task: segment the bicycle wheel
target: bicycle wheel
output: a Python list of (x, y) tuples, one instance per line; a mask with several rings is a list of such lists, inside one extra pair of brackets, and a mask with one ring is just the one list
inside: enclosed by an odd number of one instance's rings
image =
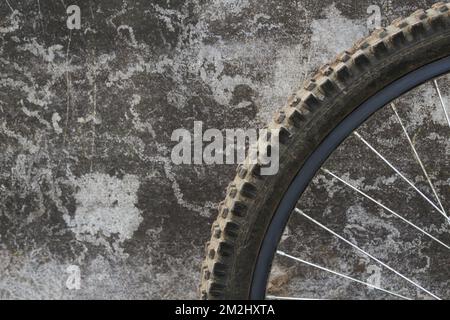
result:
[[(226, 199), (219, 205), (219, 216), (212, 226), (212, 236), (206, 247), (206, 258), (202, 266), (201, 297), (205, 299), (322, 298), (330, 299), (341, 298), (449, 298), (448, 287), (450, 274), (446, 267), (450, 262), (450, 229), (446, 210), (449, 206), (449, 137), (450, 123), (444, 97), (450, 69), (450, 4), (438, 3), (428, 10), (418, 10), (406, 19), (397, 19), (391, 26), (378, 30), (338, 56), (334, 62), (323, 67), (307, 84), (291, 97), (269, 126), (280, 130), (279, 172), (272, 176), (260, 176), (260, 165), (247, 162), (238, 166), (236, 178), (228, 187)], [(361, 170), (371, 170), (369, 176), (361, 175)]]

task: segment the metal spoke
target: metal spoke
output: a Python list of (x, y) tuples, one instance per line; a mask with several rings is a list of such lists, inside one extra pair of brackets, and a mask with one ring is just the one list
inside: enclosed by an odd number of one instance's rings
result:
[(367, 146), (392, 169), (406, 182), (418, 193), (428, 202), (441, 214), (448, 220), (449, 219), (445, 213), (432, 201), (424, 194), (407, 178), (395, 167), (384, 157), (370, 144), (357, 132), (355, 130), (354, 135), (358, 138)]
[(432, 235), (408, 220), (389, 208), (384, 205), (380, 202), (371, 197), (362, 191), (341, 178), (336, 175), (330, 171), (326, 169), (322, 168), (322, 170), (333, 177), (346, 185), (365, 197), (373, 202), (382, 208), (386, 210), (400, 219), (416, 229), (430, 238), (443, 246), (448, 249), (450, 249), (450, 246), (449, 246), (438, 239), (436, 238)]
[(426, 169), (425, 168), (414, 145), (397, 111), (394, 102), (393, 104), (392, 102), (391, 107), (395, 114), (399, 122), (408, 141), (416, 159), (420, 166), (424, 174), (427, 179), (429, 185), (432, 190), (437, 201), (442, 211), (448, 219), (448, 215), (447, 215), (438, 195), (434, 186), (430, 178)]
[[(399, 293), (382, 288), (382, 284), (373, 282), (363, 274), (343, 271), (339, 272), (339, 268), (335, 266), (330, 268), (301, 258), (278, 249), (275, 254), (311, 268), (327, 273), (329, 277), (341, 278), (340, 282), (349, 281), (401, 299), (410, 300), (420, 297), (422, 292), (437, 300), (441, 300), (440, 293), (438, 289), (431, 286), (429, 282), (424, 280), (410, 270), (408, 266), (392, 261), (386, 257), (376, 254), (372, 247), (360, 242), (365, 242), (350, 238), (344, 238), (345, 233), (336, 232), (296, 207), (294, 211), (309, 221), (351, 247), (350, 251), (358, 256), (363, 255), (374, 261), (381, 267), (388, 270), (403, 280), (398, 283), (402, 286), (398, 289)], [(407, 129), (408, 123), (398, 111), (395, 103), (391, 101), (390, 106), (412, 151), (413, 160), (408, 150), (403, 156), (412, 163), (416, 161), (428, 183), (430, 189), (412, 176), (398, 163), (375, 144), (373, 145), (370, 137), (364, 137), (355, 130), (352, 134), (370, 150), (365, 152), (372, 152), (395, 173), (394, 178), (400, 178), (407, 183), (406, 190), (412, 190), (412, 196), (418, 195), (430, 205), (445, 218), (446, 222), (450, 224), (450, 208), (445, 205), (445, 194), (436, 179), (440, 178), (425, 160), (425, 156), (414, 139), (414, 135)], [(342, 178), (322, 167), (322, 171), (356, 192), (355, 197), (361, 196), (378, 206), (377, 210), (389, 213), (389, 217), (396, 217), (420, 233), (416, 235), (421, 242), (432, 244), (427, 238), (450, 250), (450, 245), (438, 239), (443, 236), (439, 234), (432, 236), (432, 228), (427, 228), (420, 218), (415, 219), (407, 215), (402, 206), (391, 209), (383, 203), (387, 200), (383, 198), (376, 199), (365, 192), (365, 188), (347, 179)], [(444, 124), (447, 123), (450, 129), (450, 108), (442, 93), (437, 80), (434, 78), (433, 82), (440, 104), (445, 116)], [(287, 297), (282, 295), (266, 295), (266, 299), (283, 300), (328, 300), (321, 298), (308, 298), (308, 294), (299, 294), (301, 297)], [(415, 295), (410, 290), (415, 288), (416, 297), (407, 297), (402, 294)], [(408, 229), (402, 232), (414, 232), (413, 229)], [(402, 133), (398, 133), (397, 137), (401, 139)], [(443, 250), (436, 246), (437, 250)]]
[(399, 272), (372, 255), (338, 234), (325, 226), (319, 222), (309, 216), (300, 210), (295, 207), (295, 211), (323, 229), (327, 231), (359, 251), (380, 264), (381, 265), (393, 272), (405, 280), (412, 284), (418, 288), (436, 299), (441, 300), (438, 296), (432, 293), (423, 287), (419, 284), (405, 276)]
[(321, 266), (290, 255), (282, 251), (278, 250), (277, 254), (284, 256), (298, 262), (300, 262), (309, 266), (322, 270), (330, 273), (344, 278), (367, 286), (381, 291), (398, 297), (403, 299), (410, 300), (412, 300), (411, 299), (391, 291), (382, 288), (372, 284), (357, 279), (346, 275)]
[(448, 124), (450, 128), (450, 118), (448, 113), (446, 109), (446, 105), (445, 104), (438, 85), (437, 80), (434, 80), (434, 85), (438, 94), (440, 101), (442, 107)]

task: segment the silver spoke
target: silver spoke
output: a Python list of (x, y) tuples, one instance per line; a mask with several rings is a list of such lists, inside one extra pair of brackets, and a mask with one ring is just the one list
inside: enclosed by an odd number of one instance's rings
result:
[(450, 246), (449, 246), (438, 239), (402, 216), (397, 213), (384, 205), (380, 202), (371, 197), (362, 191), (346, 181), (336, 175), (330, 171), (326, 169), (322, 168), (322, 170), (333, 177), (346, 185), (355, 191), (362, 195), (376, 204), (387, 211), (394, 215), (400, 219), (416, 229), (433, 240), (445, 247), (445, 248), (450, 249)]
[(448, 124), (450, 128), (450, 118), (448, 113), (446, 109), (446, 105), (445, 104), (438, 85), (437, 80), (434, 80), (434, 85), (438, 94), (440, 101), (442, 107)]
[(395, 114), (399, 122), (408, 141), (416, 159), (420, 166), (424, 174), (427, 179), (429, 185), (432, 190), (437, 201), (442, 211), (448, 219), (448, 215), (447, 215), (434, 186), (434, 185), (431, 180), (426, 169), (425, 168), (413, 143), (397, 111), (394, 102), (393, 104), (392, 102), (391, 107)]
[(359, 247), (325, 226), (319, 222), (309, 216), (300, 210), (295, 207), (295, 211), (323, 229), (327, 231), (341, 240), (348, 244), (354, 248), (367, 256), (377, 262), (384, 267), (388, 269), (418, 288), (436, 299), (441, 300), (438, 296), (432, 293), (423, 287), (419, 284), (405, 276), (399, 272), (364, 250)]
[(448, 222), (448, 218), (444, 212), (432, 201), (424, 194), (407, 178), (394, 166), (384, 157), (370, 144), (357, 132), (355, 130), (354, 135), (358, 138), (367, 146), (381, 159), (392, 169), (406, 182), (418, 193), (428, 202), (441, 214), (445, 217)]
[(304, 260), (293, 256), (286, 253), (282, 251), (278, 250), (277, 254), (284, 256), (298, 262), (300, 262), (307, 265), (330, 273), (346, 279), (352, 281), (359, 283), (364, 285), (381, 291), (395, 296), (403, 299), (410, 300), (412, 300), (411, 299), (391, 291), (382, 288), (372, 284), (357, 279), (338, 272), (332, 270), (313, 263)]

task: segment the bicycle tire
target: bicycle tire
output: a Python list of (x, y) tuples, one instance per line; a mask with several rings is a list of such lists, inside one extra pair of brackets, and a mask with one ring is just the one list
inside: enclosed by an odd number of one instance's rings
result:
[(389, 27), (379, 29), (366, 38), (359, 41), (350, 49), (338, 55), (333, 62), (324, 66), (299, 90), (289, 98), (287, 104), (275, 116), (268, 128), (280, 129), (279, 173), (272, 176), (263, 176), (259, 175), (260, 165), (246, 162), (238, 166), (236, 178), (228, 185), (226, 199), (220, 203), (218, 216), (212, 227), (211, 239), (206, 246), (206, 257), (202, 265), (202, 281), (200, 287), (201, 299), (238, 299), (263, 298), (261, 294), (255, 295), (252, 291), (255, 270), (263, 243), (270, 225), (288, 189), (308, 159), (332, 131), (348, 116), (370, 98), (408, 74), (450, 55), (450, 5), (445, 3), (437, 3), (427, 10), (418, 10), (407, 18), (395, 20)]

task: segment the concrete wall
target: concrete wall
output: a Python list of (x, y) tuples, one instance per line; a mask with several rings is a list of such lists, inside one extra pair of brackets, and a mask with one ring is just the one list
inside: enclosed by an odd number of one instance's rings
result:
[[(216, 215), (215, 204), (223, 198), (226, 186), (234, 174), (234, 165), (174, 165), (170, 159), (172, 131), (178, 128), (192, 129), (194, 120), (203, 121), (205, 128), (243, 128), (260, 127), (313, 70), (368, 33), (366, 9), (371, 5), (380, 5), (383, 22), (431, 5), (434, 1), (309, 1), (248, 0), (176, 1), (31, 1), (9, 0), (0, 4), (0, 298), (195, 298), (204, 243), (209, 236), (210, 225)], [(66, 8), (71, 3), (81, 7), (81, 30), (68, 30)], [(81, 278), (80, 288), (74, 281), (79, 271)]]

